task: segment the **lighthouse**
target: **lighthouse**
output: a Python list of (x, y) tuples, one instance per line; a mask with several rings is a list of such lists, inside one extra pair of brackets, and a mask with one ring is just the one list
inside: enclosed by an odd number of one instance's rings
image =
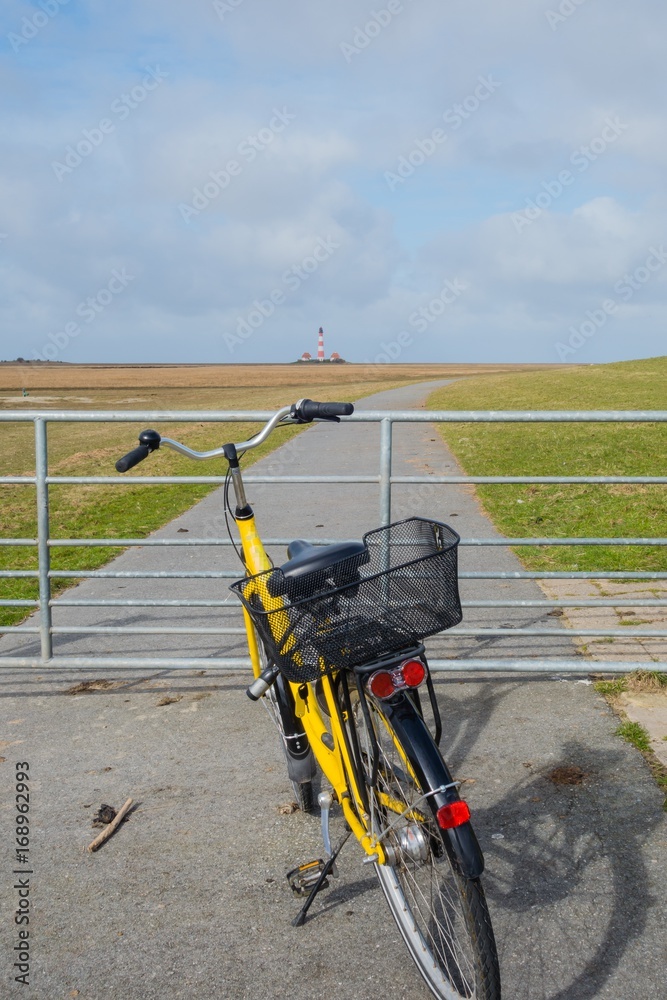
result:
[(327, 363), (331, 362), (344, 363), (344, 360), (337, 351), (333, 353), (330, 358), (326, 358), (324, 348), (324, 335), (323, 326), (318, 329), (318, 346), (317, 355), (313, 356), (307, 351), (302, 354), (298, 360), (301, 363)]

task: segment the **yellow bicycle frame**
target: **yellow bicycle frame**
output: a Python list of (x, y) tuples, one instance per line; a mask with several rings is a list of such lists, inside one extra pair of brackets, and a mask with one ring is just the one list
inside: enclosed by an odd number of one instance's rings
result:
[[(334, 692), (330, 676), (322, 675), (322, 687), (328, 708), (333, 750), (322, 739), (330, 735), (316, 699), (313, 685), (309, 685), (310, 695), (304, 699), (300, 691), (301, 685), (290, 682), (297, 713), (319, 766), (332, 787), (348, 824), (368, 856), (375, 856), (380, 864), (385, 863), (386, 857), (382, 845), (368, 830), (364, 824), (371, 820), (364, 810), (363, 801), (356, 783), (355, 770), (350, 759), (343, 731), (343, 720), (340, 706)], [(253, 515), (237, 521), (245, 562), (250, 576), (273, 568), (256, 529), (255, 519)], [(262, 672), (257, 637), (251, 618), (244, 606), (244, 620), (253, 672), (256, 678)]]

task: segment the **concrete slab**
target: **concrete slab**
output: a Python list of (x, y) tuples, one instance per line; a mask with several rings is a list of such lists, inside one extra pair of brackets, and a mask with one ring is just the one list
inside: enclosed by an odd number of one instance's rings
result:
[(619, 697), (620, 704), (630, 720), (640, 723), (648, 732), (651, 738), (651, 748), (663, 765), (667, 766), (667, 692), (623, 692)]
[[(615, 597), (636, 602), (632, 607), (578, 608), (563, 608), (561, 619), (566, 628), (603, 629), (628, 628), (628, 637), (606, 638), (573, 637), (579, 652), (590, 660), (646, 661), (646, 670), (667, 670), (667, 639), (632, 637), (633, 629), (664, 629), (667, 624), (667, 608), (645, 606), (643, 599), (667, 598), (667, 581), (658, 580), (647, 583), (620, 583), (616, 581), (569, 581), (551, 580), (541, 582), (542, 589), (549, 598), (561, 600), (573, 596), (583, 599)], [(618, 701), (631, 721), (637, 721), (647, 729), (651, 738), (652, 748), (660, 760), (667, 766), (667, 714), (665, 710), (667, 695), (657, 690), (638, 693), (624, 693)]]

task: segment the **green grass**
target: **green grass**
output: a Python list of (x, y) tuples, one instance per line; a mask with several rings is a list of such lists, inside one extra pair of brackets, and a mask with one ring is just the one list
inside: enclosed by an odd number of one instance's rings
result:
[[(440, 424), (441, 433), (467, 473), (477, 475), (664, 475), (667, 467), (667, 425), (663, 423), (601, 424), (458, 424)], [(667, 497), (664, 485), (537, 484), (533, 485), (482, 485), (475, 488), (484, 508), (500, 531), (511, 537), (647, 537), (666, 535)], [(667, 409), (667, 357), (565, 370), (478, 377), (455, 383), (431, 395), (428, 406), (433, 409), (550, 410)], [(520, 547), (515, 550), (527, 567), (538, 570), (667, 570), (667, 547), (631, 546)]]
[(612, 680), (603, 680), (595, 682), (594, 687), (601, 695), (608, 697), (616, 697), (627, 690), (627, 681), (625, 677), (619, 677)]
[(650, 751), (650, 737), (648, 732), (640, 723), (632, 721), (624, 721), (619, 725), (615, 731), (615, 735), (619, 736), (624, 740), (634, 746), (643, 753)]

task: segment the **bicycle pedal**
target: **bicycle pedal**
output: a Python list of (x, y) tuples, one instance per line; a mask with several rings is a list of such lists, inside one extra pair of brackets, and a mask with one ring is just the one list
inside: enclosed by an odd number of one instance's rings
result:
[[(289, 872), (286, 876), (290, 886), (295, 895), (302, 896), (307, 896), (310, 892), (318, 880), (326, 864), (321, 858), (301, 865)], [(321, 885), (322, 889), (329, 887), (329, 882), (327, 877)]]

